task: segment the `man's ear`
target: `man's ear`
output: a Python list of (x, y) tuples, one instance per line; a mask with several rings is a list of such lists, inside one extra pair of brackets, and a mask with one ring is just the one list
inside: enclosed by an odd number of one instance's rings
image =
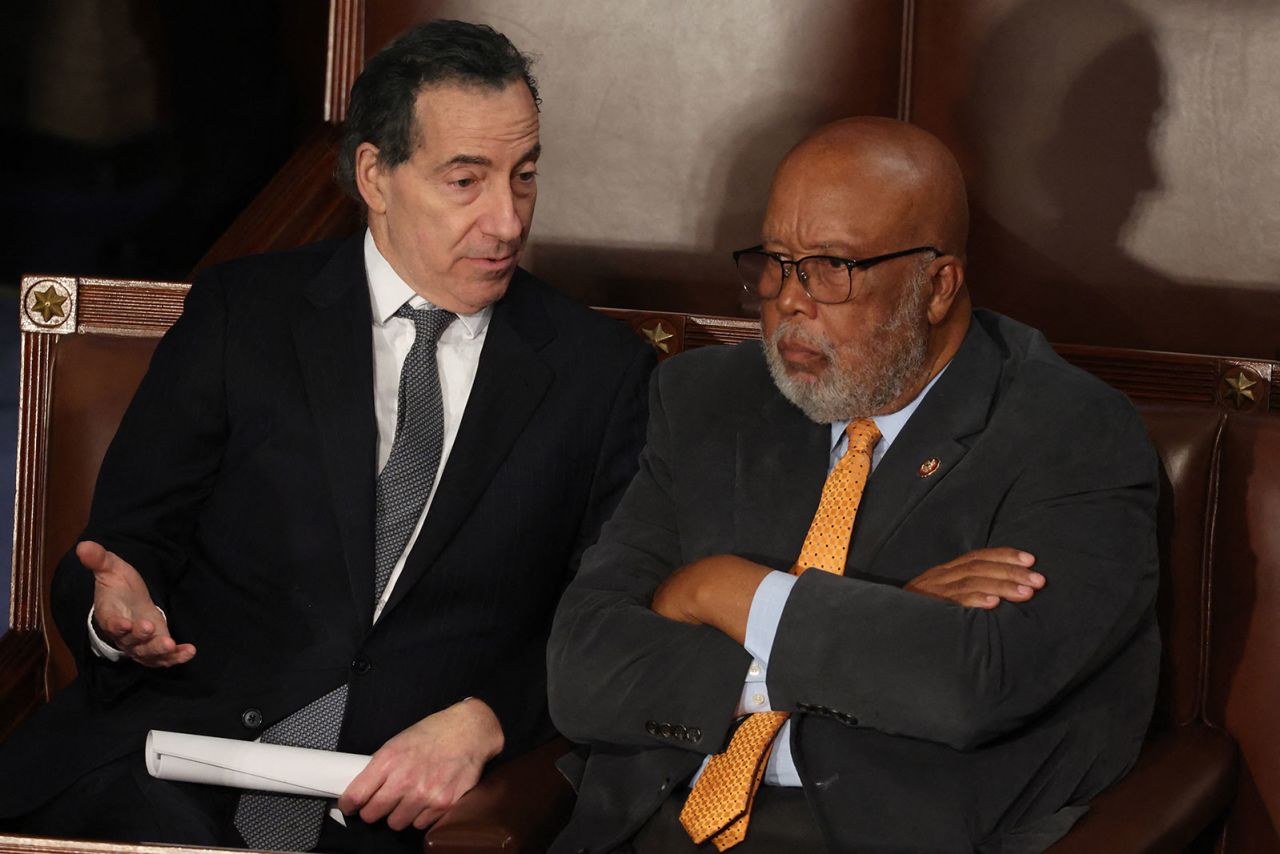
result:
[(950, 315), (951, 309), (964, 284), (965, 274), (962, 258), (952, 255), (944, 255), (935, 259), (929, 266), (929, 282), (932, 289), (927, 308), (927, 314), (930, 325), (940, 325)]
[(357, 187), (370, 213), (384, 214), (387, 208), (386, 172), (379, 159), (379, 149), (371, 143), (363, 142), (356, 149), (354, 159), (354, 175)]

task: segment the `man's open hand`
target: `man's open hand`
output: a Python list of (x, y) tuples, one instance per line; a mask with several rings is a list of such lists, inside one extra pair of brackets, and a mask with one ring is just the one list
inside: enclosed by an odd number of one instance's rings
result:
[(338, 801), (338, 808), (347, 816), (359, 810), (360, 818), (368, 824), (384, 818), (393, 830), (403, 830), (411, 824), (418, 829), (425, 829), (436, 821), (464, 794), (475, 786), (486, 763), (502, 751), (504, 738), (500, 723), (488, 705), (476, 698), (469, 698), (429, 716), (393, 737), (374, 754), (365, 769), (353, 779)]
[(189, 661), (197, 653), (193, 644), (178, 644), (169, 634), (166, 618), (153, 602), (145, 582), (134, 567), (96, 542), (84, 541), (76, 545), (76, 555), (84, 567), (93, 573), (95, 585), (94, 594), (94, 620), (99, 636), (118, 649), (129, 659), (147, 667), (168, 667)]
[(999, 547), (975, 550), (946, 563), (929, 569), (904, 586), (905, 590), (952, 601), (964, 606), (987, 609), (995, 608), (1001, 601), (1022, 602), (1030, 600), (1045, 584), (1045, 577), (1029, 568), (1035, 563), (1034, 555), (1012, 548)]

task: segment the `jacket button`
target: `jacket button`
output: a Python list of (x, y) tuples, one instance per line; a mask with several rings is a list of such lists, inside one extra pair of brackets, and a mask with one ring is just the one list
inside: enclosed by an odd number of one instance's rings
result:
[(243, 726), (249, 729), (257, 729), (261, 727), (263, 723), (263, 717), (261, 711), (255, 708), (251, 708), (244, 711), (241, 716), (241, 721)]
[(700, 728), (692, 727), (688, 729), (688, 734), (690, 741), (695, 743), (701, 740), (702, 734)]
[(351, 663), (352, 670), (358, 675), (364, 675), (371, 671), (372, 665), (370, 661), (364, 656), (357, 656)]
[(651, 720), (646, 722), (645, 726), (646, 732), (654, 736), (658, 736), (660, 731), (658, 724), (654, 721)]
[(663, 723), (659, 725), (659, 734), (665, 738), (671, 738), (673, 731), (672, 726), (668, 723)]

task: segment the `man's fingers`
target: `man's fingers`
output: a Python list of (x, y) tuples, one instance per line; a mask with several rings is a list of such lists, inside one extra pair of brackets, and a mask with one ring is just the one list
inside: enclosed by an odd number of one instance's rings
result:
[(960, 595), (952, 600), (965, 607), (987, 609), (991, 609), (997, 606), (1001, 601), (1000, 597), (993, 595), (978, 593)]
[(418, 790), (409, 790), (402, 798), (386, 818), (387, 823), (393, 830), (400, 831), (413, 824), (424, 830), (427, 824), (419, 825), (419, 819), (431, 823), (442, 814), (447, 806), (439, 795), (433, 792), (428, 794)]
[(185, 663), (195, 656), (195, 646), (188, 644), (183, 644), (163, 653), (159, 653), (149, 657), (146, 661), (139, 661), (145, 666), (165, 668)]
[(447, 810), (428, 808), (419, 813), (412, 823), (415, 828), (419, 830), (425, 830), (441, 818)]
[(986, 561), (976, 561), (949, 568), (936, 577), (937, 583), (950, 584), (972, 578), (986, 578), (995, 580), (1008, 581), (1038, 589), (1044, 586), (1045, 580), (1043, 575), (1027, 568), (1006, 563)]
[(962, 565), (980, 562), (991, 562), (1026, 567), (1032, 566), (1035, 562), (1035, 557), (1027, 552), (1009, 547), (990, 547), (971, 551), (945, 563), (939, 565), (939, 568), (957, 567)]
[(345, 815), (351, 815), (365, 805), (373, 794), (382, 785), (386, 778), (386, 766), (375, 757), (351, 782), (337, 801), (338, 808)]
[(1004, 579), (980, 576), (971, 576), (962, 579), (948, 586), (946, 593), (950, 598), (975, 595), (984, 596), (993, 596), (1009, 601), (1026, 601), (1034, 595), (1035, 589), (1031, 586)]
[(391, 813), (401, 800), (401, 796), (393, 790), (392, 786), (385, 784), (379, 787), (359, 810), (359, 816), (365, 823), (374, 823)]

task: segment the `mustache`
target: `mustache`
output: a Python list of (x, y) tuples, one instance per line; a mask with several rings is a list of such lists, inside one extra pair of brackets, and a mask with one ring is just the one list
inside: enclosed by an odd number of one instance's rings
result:
[(833, 343), (825, 336), (808, 330), (795, 321), (789, 318), (781, 321), (769, 337), (767, 343), (770, 348), (777, 352), (780, 344), (783, 339), (817, 350), (828, 360), (834, 360), (837, 356), (837, 350)]

